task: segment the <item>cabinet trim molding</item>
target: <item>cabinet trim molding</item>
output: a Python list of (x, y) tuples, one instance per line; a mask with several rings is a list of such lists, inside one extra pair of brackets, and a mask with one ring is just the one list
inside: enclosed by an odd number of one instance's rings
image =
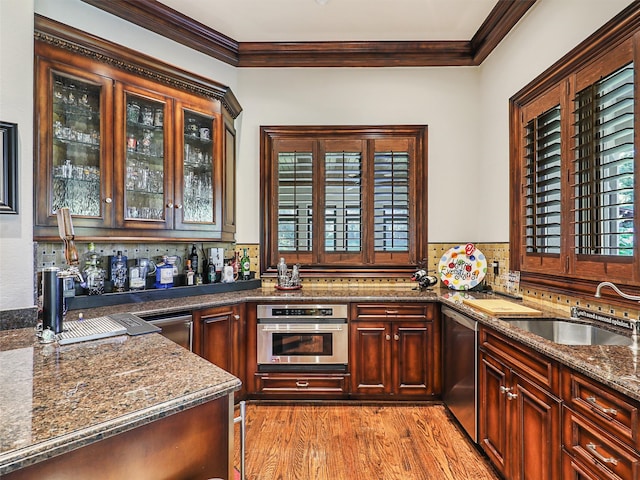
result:
[(92, 35), (42, 16), (36, 14), (34, 37), (36, 41), (40, 41), (111, 66), (147, 79), (198, 95), (214, 99), (220, 101), (228, 113), (235, 119), (241, 113), (242, 108), (237, 99), (229, 87), (214, 81), (161, 62), (151, 57)]

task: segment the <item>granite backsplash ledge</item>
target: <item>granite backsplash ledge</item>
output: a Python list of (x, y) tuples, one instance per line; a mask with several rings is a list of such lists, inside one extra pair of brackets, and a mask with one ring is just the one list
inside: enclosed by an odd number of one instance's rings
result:
[(38, 309), (36, 305), (31, 307), (6, 310), (0, 310), (0, 330), (9, 330), (22, 328), (35, 327), (38, 319)]

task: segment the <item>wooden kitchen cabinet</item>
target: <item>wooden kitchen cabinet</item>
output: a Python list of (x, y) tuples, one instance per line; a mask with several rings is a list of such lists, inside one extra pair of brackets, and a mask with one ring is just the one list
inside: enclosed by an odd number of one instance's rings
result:
[(564, 402), (563, 411), (563, 473), (565, 479), (597, 478), (608, 479), (640, 479), (640, 468), (638, 403), (622, 394), (611, 389), (606, 386), (568, 368), (564, 368), (561, 373), (562, 398)]
[[(38, 139), (34, 164), (36, 183), (34, 235), (41, 240), (58, 239), (56, 211), (62, 207), (69, 207), (74, 223), (76, 239), (168, 239), (176, 241), (219, 240), (233, 241), (235, 234), (235, 132), (233, 120), (239, 113), (239, 107), (229, 91), (210, 81), (175, 69), (118, 46), (86, 37), (82, 33), (38, 17), (35, 31), (44, 33), (35, 42), (36, 68), (35, 122)], [(82, 43), (83, 48), (69, 49), (69, 43)]]
[(439, 351), (439, 324), (435, 312), (438, 306), (434, 304), (352, 304), (350, 326), (350, 355), (351, 395), (357, 398), (386, 397), (429, 398), (439, 394)]
[(245, 322), (243, 316), (246, 305), (242, 304), (196, 310), (193, 313), (194, 330), (193, 337), (193, 348), (194, 352), (237, 377), (242, 381), (242, 388), (234, 393), (237, 401), (243, 398), (246, 392), (245, 382), (246, 369)]
[(508, 479), (554, 480), (561, 477), (561, 433), (560, 428), (561, 402), (558, 396), (559, 380), (558, 367), (551, 361), (525, 347), (485, 327), (480, 327), (479, 388), (479, 443), (496, 468)]

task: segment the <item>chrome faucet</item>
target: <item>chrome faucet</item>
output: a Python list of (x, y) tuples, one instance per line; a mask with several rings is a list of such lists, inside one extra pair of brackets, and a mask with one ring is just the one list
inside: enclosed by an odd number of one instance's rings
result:
[[(601, 296), (600, 292), (603, 287), (608, 286), (612, 288), (617, 294), (626, 299), (640, 302), (640, 296), (636, 296), (627, 294), (619, 290), (617, 286), (610, 282), (606, 281), (598, 284), (594, 296), (599, 299)], [(632, 351), (636, 352), (640, 352), (640, 328), (639, 324), (640, 320), (636, 319), (630, 319), (631, 329), (632, 335), (632, 344), (630, 347)]]
[(640, 302), (640, 296), (636, 296), (627, 294), (619, 290), (617, 286), (610, 282), (606, 281), (602, 282), (598, 285), (594, 296), (599, 299), (601, 296), (600, 292), (603, 287), (608, 286), (612, 288), (618, 295), (626, 299)]

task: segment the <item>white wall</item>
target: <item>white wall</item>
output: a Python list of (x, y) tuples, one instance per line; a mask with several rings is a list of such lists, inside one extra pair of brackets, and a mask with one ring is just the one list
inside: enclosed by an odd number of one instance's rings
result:
[(483, 187), (483, 215), (478, 216), (476, 242), (509, 241), (509, 152), (508, 123), (509, 99), (520, 90), (631, 3), (630, 0), (539, 0), (480, 67), (479, 86), (481, 94), (479, 99), (480, 123), (483, 127), (480, 155), (482, 166), (479, 182)]
[(33, 151), (33, 20), (33, 0), (0, 0), (0, 121), (18, 123), (18, 153), (19, 157), (18, 176), (18, 215), (0, 215), (0, 310), (29, 307), (34, 305), (33, 275), (34, 271), (33, 252), (33, 198), (32, 189), (33, 169), (32, 165)]
[(477, 178), (479, 171), (478, 85), (476, 68), (438, 68), (346, 69), (239, 69), (238, 89), (243, 108), (242, 130), (238, 167), (242, 196), (238, 206), (238, 240), (244, 242), (259, 242), (259, 127), (270, 125), (354, 125), (425, 124), (429, 126), (429, 237), (431, 241), (463, 241), (473, 238), (469, 223), (475, 224), (476, 211), (466, 208), (465, 198), (472, 198), (477, 190)]

